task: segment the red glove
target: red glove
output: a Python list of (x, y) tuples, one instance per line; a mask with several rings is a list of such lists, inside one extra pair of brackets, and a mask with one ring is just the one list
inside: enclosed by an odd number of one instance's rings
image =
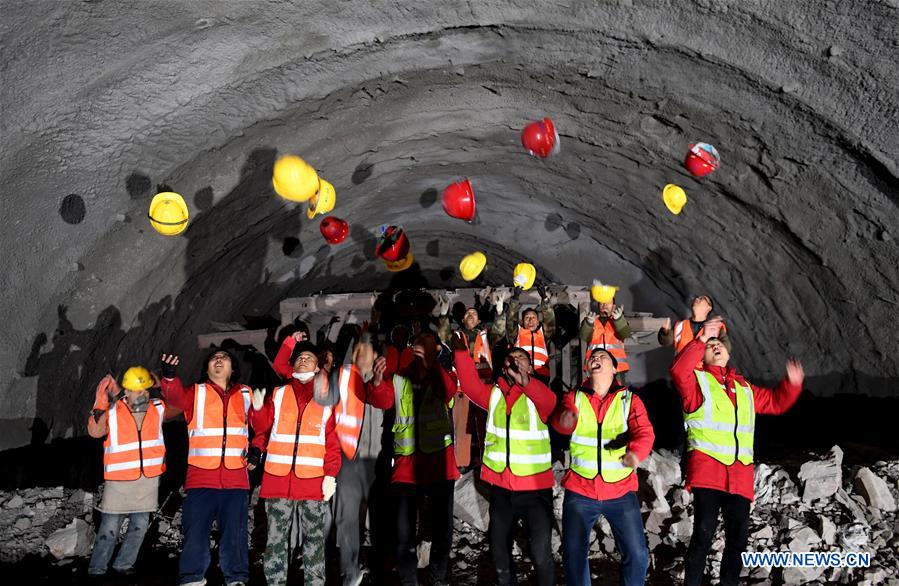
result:
[(93, 410), (105, 411), (109, 409), (110, 401), (111, 397), (117, 395), (120, 391), (117, 383), (111, 375), (107, 374), (97, 385)]

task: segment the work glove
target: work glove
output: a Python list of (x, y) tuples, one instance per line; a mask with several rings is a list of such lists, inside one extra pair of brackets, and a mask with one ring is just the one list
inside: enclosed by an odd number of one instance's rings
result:
[(247, 458), (247, 468), (251, 471), (255, 469), (259, 464), (262, 456), (262, 452), (259, 448), (255, 446), (251, 446), (248, 451)]
[(594, 324), (595, 321), (598, 316), (596, 312), (591, 311), (586, 314), (585, 319), (588, 324)]
[(252, 392), (252, 406), (255, 411), (259, 411), (262, 409), (266, 393), (266, 388), (260, 389), (254, 389)]
[(170, 354), (169, 355), (163, 354), (161, 358), (161, 368), (160, 368), (163, 378), (170, 379), (174, 379), (177, 375), (177, 366), (179, 363), (179, 359), (177, 356)]
[(490, 300), (493, 304), (495, 306), (497, 314), (502, 314), (504, 307), (504, 302), (509, 298), (509, 294), (507, 291), (495, 290), (490, 294)]
[(329, 501), (336, 491), (336, 478), (331, 476), (325, 476), (322, 481), (323, 501)]
[(623, 307), (619, 305), (615, 305), (611, 313), (611, 316), (613, 320), (617, 320), (621, 318), (623, 315)]

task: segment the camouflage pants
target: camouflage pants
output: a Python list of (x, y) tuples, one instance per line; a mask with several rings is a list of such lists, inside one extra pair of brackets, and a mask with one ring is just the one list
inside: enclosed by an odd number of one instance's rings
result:
[(327, 516), (328, 503), (323, 501), (278, 499), (266, 499), (265, 503), (268, 520), (267, 544), (264, 556), (264, 572), (268, 586), (284, 586), (287, 582), (290, 557), (290, 542), (291, 526), (298, 523), (302, 527), (304, 580), (305, 586), (325, 586), (325, 542), (326, 536), (324, 524)]

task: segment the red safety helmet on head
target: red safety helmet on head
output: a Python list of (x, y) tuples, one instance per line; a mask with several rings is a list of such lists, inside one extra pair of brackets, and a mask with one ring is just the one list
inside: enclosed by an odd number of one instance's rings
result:
[(382, 234), (376, 245), (375, 255), (386, 261), (394, 262), (403, 259), (407, 257), (410, 249), (410, 244), (402, 228), (393, 225), (389, 226), (382, 226)]
[(449, 216), (470, 222), (474, 220), (476, 209), (476, 203), (473, 189), (470, 180), (466, 179), (452, 183), (445, 188), (443, 192), (442, 201), (443, 209)]
[(532, 155), (542, 158), (546, 158), (559, 152), (560, 148), (560, 141), (559, 136), (551, 119), (547, 117), (540, 121), (533, 122), (527, 125), (523, 130), (521, 136), (521, 142), (525, 149)]
[(327, 216), (320, 222), (320, 231), (322, 235), (329, 244), (338, 244), (344, 241), (347, 237), (349, 228), (348, 224), (345, 220), (332, 216)]
[(715, 147), (707, 143), (696, 143), (690, 145), (689, 150), (685, 158), (684, 164), (688, 171), (695, 177), (704, 177), (710, 174), (720, 167), (720, 157)]

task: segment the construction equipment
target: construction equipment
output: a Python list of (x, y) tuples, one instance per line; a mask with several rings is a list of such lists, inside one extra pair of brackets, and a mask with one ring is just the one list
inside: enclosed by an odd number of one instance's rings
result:
[(604, 285), (598, 280), (594, 280), (591, 289), (591, 297), (598, 303), (610, 303), (613, 301), (618, 288), (613, 286)]
[(513, 270), (513, 282), (515, 286), (520, 288), (525, 291), (529, 290), (534, 284), (536, 277), (536, 269), (531, 263), (518, 263)]
[(319, 214), (324, 214), (332, 211), (335, 206), (336, 200), (336, 192), (333, 185), (324, 179), (320, 179), (320, 187), (318, 193), (313, 196), (309, 201), (307, 212), (308, 219), (312, 219)]
[(322, 235), (329, 244), (338, 244), (344, 241), (348, 235), (349, 229), (348, 223), (344, 220), (334, 216), (327, 216), (320, 222), (320, 231)]
[(134, 391), (142, 391), (151, 388), (154, 384), (154, 380), (148, 369), (142, 366), (131, 366), (124, 374), (122, 380), (122, 387), (127, 390)]
[(442, 203), (444, 211), (451, 217), (461, 219), (469, 222), (473, 221), (476, 211), (476, 203), (473, 189), (470, 180), (467, 178), (460, 181), (452, 183), (444, 189), (442, 197)]
[(155, 195), (150, 204), (148, 215), (152, 227), (159, 233), (166, 236), (176, 236), (186, 229), (189, 219), (188, 207), (182, 196), (173, 192), (162, 192)]
[(292, 155), (283, 155), (274, 164), (272, 181), (275, 192), (284, 199), (299, 202), (305, 202), (318, 193), (320, 189), (320, 181), (315, 169), (298, 156)]
[(401, 226), (381, 226), (381, 235), (376, 245), (375, 255), (383, 260), (393, 262), (401, 260), (408, 256), (410, 249), (410, 244)]
[(460, 262), (459, 269), (463, 279), (466, 281), (471, 281), (478, 277), (485, 268), (487, 260), (485, 254), (479, 251), (476, 251), (464, 257)]
[(414, 261), (414, 256), (410, 251), (407, 256), (403, 258), (396, 261), (389, 261), (385, 260), (385, 266), (389, 271), (394, 272), (398, 272), (403, 271), (407, 269), (411, 266)]
[(710, 174), (719, 168), (720, 164), (720, 157), (718, 152), (713, 145), (706, 143), (694, 143), (689, 146), (688, 152), (685, 158), (684, 164), (688, 171), (695, 177), (704, 177)]
[(553, 121), (547, 117), (540, 121), (536, 121), (529, 124), (522, 130), (521, 137), (521, 142), (524, 147), (531, 155), (545, 158), (557, 154), (560, 150), (560, 140)]
[(672, 184), (667, 184), (663, 189), (662, 194), (664, 203), (671, 213), (677, 215), (681, 213), (681, 211), (687, 202), (687, 197), (685, 191), (679, 186)]

